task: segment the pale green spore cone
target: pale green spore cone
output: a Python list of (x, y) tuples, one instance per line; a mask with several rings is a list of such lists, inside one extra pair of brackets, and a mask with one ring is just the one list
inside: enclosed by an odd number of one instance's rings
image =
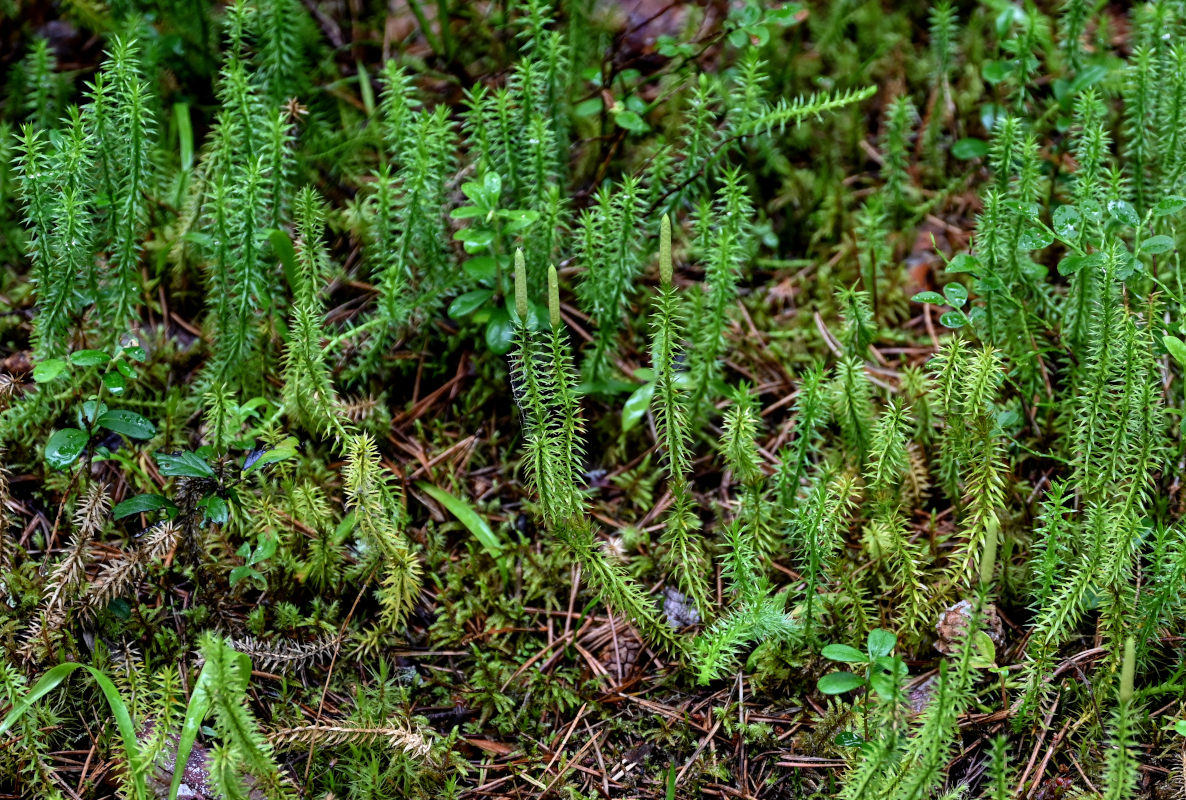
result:
[(994, 513), (990, 514), (987, 520), (983, 551), (980, 564), (980, 584), (985, 587), (991, 582), (994, 572), (998, 546), (999, 530), (999, 523)]
[(514, 276), (515, 302), (515, 308), (521, 322), (526, 323), (528, 311), (525, 259), (521, 249), (517, 249), (515, 253)]
[(1134, 691), (1135, 659), (1135, 639), (1131, 636), (1125, 640), (1120, 679), (1119, 694), (1118, 699), (1123, 703), (1129, 702), (1132, 698)]
[(548, 272), (548, 303), (550, 323), (553, 329), (558, 329), (561, 323), (559, 297), (558, 280), (557, 271), (555, 265), (550, 265)]
[(671, 225), (668, 215), (664, 214), (661, 221), (659, 260), (661, 284), (665, 287), (671, 285), (673, 278), (673, 270), (671, 236)]

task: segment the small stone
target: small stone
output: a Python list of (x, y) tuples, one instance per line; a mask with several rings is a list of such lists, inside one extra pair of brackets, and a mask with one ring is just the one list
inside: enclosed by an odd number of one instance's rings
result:
[(685, 595), (671, 587), (665, 587), (664, 611), (668, 623), (672, 628), (677, 630), (687, 627), (695, 626), (700, 623), (700, 616), (698, 611)]

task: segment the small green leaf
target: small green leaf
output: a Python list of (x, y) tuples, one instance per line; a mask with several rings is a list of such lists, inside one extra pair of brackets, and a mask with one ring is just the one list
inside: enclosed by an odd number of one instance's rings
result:
[(161, 474), (167, 476), (194, 477), (198, 478), (215, 477), (214, 471), (205, 461), (194, 453), (189, 451), (182, 451), (181, 453), (173, 454), (158, 453), (154, 456), (158, 462)]
[(110, 371), (103, 374), (102, 379), (105, 388), (114, 395), (122, 394), (126, 390), (127, 384), (127, 380), (121, 372), (117, 371)]
[(891, 674), (881, 671), (872, 673), (869, 678), (869, 684), (875, 694), (884, 700), (891, 700), (898, 694), (898, 685)]
[(855, 648), (848, 645), (840, 644), (831, 644), (824, 647), (821, 652), (821, 655), (830, 660), (848, 663), (865, 663), (868, 659), (866, 654)]
[(297, 440), (293, 437), (289, 436), (273, 447), (268, 449), (246, 464), (242, 473), (246, 475), (265, 466), (292, 458), (297, 455)]
[(482, 227), (472, 226), (457, 231), (452, 238), (456, 240), (463, 242), (466, 252), (473, 253), (480, 252), (491, 246), (495, 239), (495, 231)]
[(157, 433), (153, 423), (138, 413), (126, 410), (109, 410), (99, 416), (96, 422), (99, 426), (134, 439), (150, 439)]
[(1042, 213), (1042, 206), (1035, 202), (1016, 199), (1005, 200), (1004, 205), (1008, 208), (1017, 212), (1025, 220), (1035, 221), (1039, 219)]
[(644, 121), (640, 115), (633, 111), (624, 110), (619, 112), (615, 116), (615, 121), (618, 126), (632, 133), (645, 133), (650, 130), (650, 126)]
[(1063, 258), (1058, 265), (1058, 270), (1060, 275), (1067, 276), (1072, 275), (1079, 271), (1085, 267), (1096, 267), (1103, 263), (1103, 253), (1093, 253), (1085, 255), (1070, 255)]
[(260, 537), (259, 543), (252, 554), (250, 560), (250, 564), (259, 564), (274, 556), (278, 549), (279, 545), (279, 540), (278, 536), (270, 534), (265, 534)]
[(215, 524), (225, 524), (229, 518), (229, 509), (225, 500), (221, 497), (217, 495), (209, 495), (197, 503), (197, 507), (204, 509), (204, 515), (205, 519)]
[(453, 300), (448, 309), (448, 317), (458, 319), (468, 316), (477, 310), (493, 297), (495, 291), (488, 289), (481, 289), (468, 292), (459, 296)]
[(982, 78), (987, 82), (991, 84), (996, 84), (1002, 82), (1014, 71), (1014, 62), (1006, 60), (991, 60), (984, 62), (981, 71)]
[(465, 261), (462, 266), (463, 271), (469, 276), (480, 281), (493, 281), (497, 275), (498, 263), (494, 256), (486, 255), (473, 257)]
[(1186, 208), (1186, 198), (1179, 196), (1172, 195), (1164, 198), (1154, 206), (1152, 210), (1154, 215), (1159, 217), (1171, 215), (1175, 214)]
[(500, 197), (502, 192), (502, 179), (500, 174), (496, 171), (489, 171), (484, 175), (483, 182), (483, 188), (486, 198), (491, 205), (496, 204)]
[(818, 680), (817, 687), (822, 694), (829, 695), (835, 695), (848, 692), (860, 688), (864, 685), (864, 680), (855, 674), (847, 672), (836, 672), (825, 675)]
[(941, 315), (939, 321), (945, 327), (954, 329), (962, 327), (968, 323), (968, 317), (959, 311), (950, 311)]
[(136, 345), (132, 345), (127, 347), (122, 348), (122, 352), (126, 353), (131, 359), (139, 363), (145, 362), (147, 358), (147, 354), (143, 347)]
[(1177, 720), (1174, 725), (1175, 732), (1182, 736), (1186, 736), (1186, 720)]
[(52, 468), (61, 469), (69, 466), (79, 457), (87, 445), (88, 437), (86, 433), (76, 428), (66, 428), (54, 432), (48, 440), (45, 453), (46, 461)]
[(627, 433), (637, 425), (645, 416), (654, 394), (654, 383), (647, 382), (643, 384), (630, 395), (623, 408), (622, 417), (622, 432)]
[(508, 220), (508, 224), (506, 228), (507, 232), (517, 232), (524, 229), (539, 219), (539, 212), (534, 210), (517, 210), (505, 209), (497, 211), (497, 216), (502, 219)]
[(869, 632), (867, 640), (867, 649), (870, 656), (876, 658), (887, 656), (893, 651), (897, 641), (896, 635), (892, 632), (886, 629), (878, 628)]
[(598, 95), (578, 103), (573, 109), (573, 114), (579, 118), (585, 118), (593, 116), (599, 113), (603, 106), (602, 98)]
[(966, 253), (960, 253), (953, 257), (947, 265), (945, 271), (951, 273), (968, 273), (978, 277), (983, 267), (978, 260), (970, 254)]
[(67, 364), (66, 360), (54, 358), (55, 359), (48, 359), (37, 364), (34, 368), (32, 374), (34, 381), (41, 383), (47, 383), (52, 381), (61, 375), (67, 369)]
[(485, 335), (487, 345), (492, 352), (497, 355), (505, 355), (510, 349), (514, 335), (514, 327), (509, 313), (505, 308), (499, 307), (492, 312), (487, 324)]
[(481, 217), (486, 213), (480, 207), (470, 205), (456, 208), (450, 214), (451, 218), (456, 219), (469, 219)]
[(110, 360), (110, 356), (105, 352), (97, 350), (81, 350), (73, 353), (69, 356), (70, 363), (76, 366), (84, 367), (97, 366), (105, 363)]
[(1166, 335), (1161, 338), (1168, 353), (1177, 361), (1180, 366), (1186, 368), (1186, 344), (1176, 336)]
[(1060, 239), (1066, 242), (1077, 242), (1082, 230), (1082, 215), (1076, 207), (1068, 205), (1063, 205), (1055, 209), (1052, 215), (1053, 228)]
[(933, 291), (925, 291), (916, 294), (910, 299), (914, 302), (928, 304), (947, 305), (947, 300), (943, 295)]
[(1028, 252), (1043, 249), (1048, 246), (1053, 242), (1053, 236), (1045, 228), (1035, 227), (1029, 227), (1021, 232), (1018, 242), (1019, 247), (1023, 250)]
[(949, 305), (958, 308), (962, 307), (966, 302), (968, 298), (968, 294), (967, 290), (962, 284), (953, 282), (945, 285), (943, 293)]
[(1106, 209), (1109, 215), (1114, 219), (1130, 227), (1135, 227), (1139, 225), (1139, 218), (1135, 209), (1130, 203), (1122, 200), (1109, 200), (1106, 205)]
[(175, 503), (163, 496), (156, 494), (140, 494), (127, 499), (115, 506), (112, 510), (112, 517), (116, 520), (136, 514), (145, 513), (162, 509), (176, 509)]
[(855, 747), (859, 747), (864, 744), (864, 739), (859, 735), (853, 732), (846, 731), (837, 734), (834, 740), (834, 744), (840, 747), (848, 748)]
[(972, 638), (973, 651), (971, 666), (978, 669), (987, 669), (993, 667), (995, 663), (995, 646), (988, 634), (982, 630), (977, 630)]
[(107, 411), (107, 405), (96, 400), (88, 400), (83, 402), (78, 410), (79, 416), (79, 427), (87, 427), (94, 422), (96, 418)]
[(241, 565), (233, 568), (228, 576), (229, 584), (232, 588), (243, 580), (249, 578), (263, 580), (263, 575), (251, 566), (247, 565)]
[(1156, 235), (1143, 240), (1140, 244), (1140, 249), (1142, 253), (1155, 255), (1164, 253), (1173, 249), (1175, 245), (1174, 241), (1169, 235)]
[(957, 158), (963, 160), (968, 160), (986, 156), (988, 152), (988, 146), (986, 142), (977, 138), (964, 138), (959, 140), (952, 146), (951, 151), (952, 155)]

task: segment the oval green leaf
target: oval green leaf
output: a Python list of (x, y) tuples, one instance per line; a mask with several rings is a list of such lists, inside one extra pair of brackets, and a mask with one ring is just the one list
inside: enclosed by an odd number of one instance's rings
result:
[(1075, 206), (1063, 205), (1055, 209), (1052, 215), (1052, 222), (1055, 232), (1061, 240), (1071, 242), (1077, 241), (1082, 231), (1082, 215)]
[(155, 457), (158, 462), (161, 474), (165, 476), (174, 476), (202, 478), (215, 476), (213, 469), (200, 457), (189, 450), (176, 454), (157, 453)]
[(126, 410), (108, 410), (99, 416), (97, 420), (98, 425), (114, 432), (135, 439), (150, 439), (155, 435), (156, 431), (154, 424), (140, 414)]
[(897, 641), (896, 635), (892, 632), (886, 629), (878, 628), (869, 632), (867, 640), (867, 648), (870, 656), (877, 658), (889, 655), (893, 650)]
[(968, 160), (986, 156), (988, 152), (988, 146), (986, 142), (977, 138), (964, 138), (957, 141), (951, 148), (952, 155), (961, 160)]
[(838, 672), (825, 675), (818, 680), (817, 687), (822, 694), (829, 695), (835, 695), (851, 691), (860, 688), (864, 685), (863, 679), (856, 675), (848, 672)]
[(497, 308), (492, 312), (486, 328), (485, 335), (487, 345), (492, 352), (498, 355), (504, 355), (509, 351), (513, 340), (514, 326), (509, 314), (505, 308)]
[(968, 298), (968, 293), (966, 288), (960, 283), (948, 283), (944, 288), (943, 293), (948, 303), (955, 308), (960, 308), (965, 304)]
[(859, 650), (848, 645), (840, 644), (831, 644), (824, 647), (821, 652), (821, 655), (830, 660), (847, 663), (863, 663), (868, 660), (867, 656)]
[(264, 451), (253, 459), (249, 456), (242, 473), (246, 475), (265, 466), (293, 458), (297, 455), (297, 441), (295, 437), (289, 436), (273, 447)]
[(1173, 249), (1175, 245), (1174, 241), (1169, 235), (1156, 235), (1143, 240), (1140, 247), (1142, 253), (1155, 255), (1164, 253)]
[(953, 257), (947, 265), (945, 271), (951, 273), (967, 273), (979, 276), (981, 270), (981, 264), (975, 257), (968, 253), (960, 253)]
[(494, 294), (493, 290), (487, 289), (480, 289), (468, 292), (457, 297), (451, 302), (447, 313), (450, 318), (457, 319), (468, 316), (487, 302)]
[(991, 60), (984, 62), (981, 71), (982, 78), (987, 82), (991, 84), (996, 84), (1005, 80), (1014, 70), (1014, 63), (1008, 60), (1000, 59), (1002, 60)]
[(1031, 251), (1043, 249), (1048, 246), (1053, 242), (1053, 237), (1047, 229), (1036, 227), (1030, 227), (1023, 231), (1019, 237), (1018, 244), (1021, 249), (1027, 251)]
[(846, 731), (838, 734), (834, 739), (834, 744), (838, 746), (847, 748), (852, 747), (859, 747), (864, 744), (864, 739), (856, 733)]
[(67, 467), (75, 461), (84, 450), (88, 441), (88, 436), (82, 431), (76, 428), (67, 428), (53, 432), (46, 446), (45, 456), (47, 463), (55, 469), (61, 469)]
[(123, 374), (119, 371), (110, 371), (103, 374), (102, 379), (105, 388), (114, 395), (122, 394), (126, 390), (127, 384), (127, 380)]
[(1135, 209), (1130, 203), (1120, 200), (1109, 200), (1106, 205), (1107, 213), (1114, 219), (1130, 227), (1136, 227), (1139, 223), (1139, 218)]
[(112, 516), (115, 520), (141, 513), (146, 513), (162, 509), (176, 509), (175, 503), (163, 496), (156, 494), (141, 494), (127, 499), (115, 506), (112, 510)]
[(649, 125), (644, 121), (640, 115), (632, 111), (625, 110), (620, 112), (615, 115), (615, 121), (618, 126), (632, 133), (647, 133), (650, 129)]
[(1172, 195), (1164, 198), (1153, 207), (1153, 214), (1156, 216), (1166, 216), (1178, 213), (1186, 207), (1186, 198), (1179, 196)]
[(34, 368), (32, 374), (34, 381), (41, 383), (51, 382), (62, 374), (67, 369), (67, 364), (66, 360), (54, 358), (55, 359), (48, 359), (37, 364)]
[(962, 327), (968, 323), (968, 318), (961, 311), (949, 311), (940, 316), (940, 323), (945, 327), (954, 329)]
[(933, 291), (926, 291), (915, 294), (911, 299), (913, 302), (929, 304), (946, 305), (948, 301), (943, 295)]
[(485, 255), (487, 256), (479, 256), (466, 260), (462, 266), (463, 271), (469, 276), (480, 281), (492, 281), (496, 277), (498, 267), (497, 262), (494, 256)]
[(1186, 367), (1186, 344), (1176, 336), (1166, 335), (1161, 338), (1167, 351), (1178, 363), (1181, 367)]
[(623, 408), (622, 417), (622, 432), (626, 433), (633, 429), (644, 417), (654, 395), (654, 383), (645, 383), (633, 392), (627, 400)]
[(110, 360), (110, 356), (106, 353), (98, 350), (89, 349), (74, 352), (69, 357), (70, 363), (76, 366), (84, 367), (97, 366), (105, 363)]

